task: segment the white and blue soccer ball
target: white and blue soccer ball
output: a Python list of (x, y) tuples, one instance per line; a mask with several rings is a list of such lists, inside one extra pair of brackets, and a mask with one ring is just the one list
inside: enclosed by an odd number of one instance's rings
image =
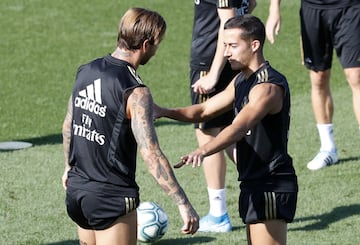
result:
[(153, 202), (141, 202), (137, 210), (137, 235), (138, 241), (142, 242), (147, 243), (153, 242), (162, 238), (168, 229), (168, 217), (164, 209), (160, 207), (157, 203)]

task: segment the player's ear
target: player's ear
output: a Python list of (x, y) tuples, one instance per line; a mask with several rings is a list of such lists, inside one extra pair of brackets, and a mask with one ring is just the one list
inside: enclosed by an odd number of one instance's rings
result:
[(259, 40), (254, 40), (251, 42), (251, 46), (252, 50), (254, 53), (260, 49), (260, 45), (261, 45)]
[(150, 41), (147, 39), (143, 42), (142, 47), (143, 51), (146, 51), (149, 47), (150, 45), (151, 47)]

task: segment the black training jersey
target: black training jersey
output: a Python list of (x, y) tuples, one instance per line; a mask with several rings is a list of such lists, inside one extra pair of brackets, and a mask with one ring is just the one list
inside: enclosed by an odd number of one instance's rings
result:
[(235, 114), (236, 116), (248, 102), (248, 96), (251, 89), (258, 84), (263, 83), (273, 83), (283, 87), (285, 93), (282, 110), (277, 114), (265, 116), (257, 125), (249, 130), (244, 138), (238, 142), (236, 146), (237, 152), (237, 167), (242, 190), (280, 191), (297, 191), (296, 177), (292, 162), (292, 158), (288, 155), (287, 149), (289, 125), (290, 125), (290, 92), (286, 78), (275, 70), (267, 63), (246, 79), (241, 72), (235, 82)]
[(237, 8), (238, 14), (242, 14), (247, 13), (248, 9), (249, 0), (229, 0), (225, 1), (221, 0), (194, 0), (194, 18), (191, 49), (190, 65), (192, 69), (205, 71), (209, 70), (216, 51), (218, 33), (220, 21), (217, 11), (218, 8)]
[(108, 55), (80, 67), (78, 71), (72, 95), (73, 116), (72, 123), (72, 134), (70, 148), (70, 165), (73, 166), (69, 173), (69, 184), (84, 189), (103, 189), (112, 190), (119, 187), (130, 188), (139, 190), (135, 180), (137, 145), (131, 129), (130, 120), (126, 118), (126, 103), (125, 92), (136, 87), (144, 86), (131, 64)]
[(360, 0), (302, 0), (301, 3), (311, 7), (313, 8), (322, 9), (326, 9), (341, 8), (360, 4)]

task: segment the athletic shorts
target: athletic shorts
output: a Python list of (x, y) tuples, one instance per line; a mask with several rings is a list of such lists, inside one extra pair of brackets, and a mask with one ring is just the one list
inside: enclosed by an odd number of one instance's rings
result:
[(70, 218), (77, 224), (84, 229), (101, 230), (109, 228), (119, 217), (124, 216), (137, 208), (139, 204), (139, 196), (126, 196), (119, 194), (98, 192), (94, 192), (73, 188), (69, 185), (66, 192), (66, 201), (67, 212)]
[(360, 5), (358, 5), (336, 9), (315, 9), (303, 4), (300, 10), (301, 32), (304, 64), (308, 69), (316, 71), (323, 71), (331, 68), (333, 51), (335, 49), (336, 53), (343, 68), (360, 67)]
[[(198, 94), (194, 92), (190, 85), (190, 91), (192, 104), (198, 104), (203, 102), (220, 92), (223, 91), (232, 80), (239, 72), (232, 70), (230, 64), (227, 62), (221, 74), (218, 82), (215, 87), (215, 91), (209, 94)], [(233, 109), (221, 115), (206, 122), (198, 123), (194, 124), (195, 128), (205, 129), (214, 128), (221, 128), (227, 126), (231, 124), (234, 118), (234, 114)], [(191, 86), (201, 77), (205, 76), (209, 71), (202, 71), (191, 69), (190, 76)]]
[(279, 220), (283, 220), (288, 223), (292, 222), (294, 218), (296, 209), (297, 201), (297, 192), (286, 193), (264, 192), (245, 192), (241, 191), (239, 199), (239, 212), (240, 216), (245, 224), (252, 224), (275, 219)]

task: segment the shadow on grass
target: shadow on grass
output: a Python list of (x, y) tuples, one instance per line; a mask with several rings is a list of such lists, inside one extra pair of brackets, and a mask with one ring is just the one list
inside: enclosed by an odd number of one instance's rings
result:
[(289, 228), (289, 231), (297, 231), (302, 230), (306, 231), (315, 230), (322, 230), (327, 229), (329, 225), (336, 222), (340, 220), (342, 220), (355, 215), (359, 215), (360, 213), (360, 204), (353, 204), (355, 205), (343, 206), (334, 208), (331, 212), (322, 214), (322, 215), (311, 216), (302, 218), (295, 219), (293, 223), (299, 223), (303, 222), (314, 221), (314, 223), (301, 227), (295, 228)]
[(232, 229), (233, 233), (235, 231), (239, 231), (245, 229), (246, 229), (245, 225), (241, 225), (243, 226), (233, 226)]
[[(13, 140), (1, 142), (0, 143), (11, 143), (15, 144), (18, 142), (26, 143), (30, 143), (34, 146), (44, 145), (48, 145), (61, 144), (62, 142), (62, 135), (60, 134), (52, 134), (50, 135), (42, 136), (34, 138), (29, 138)], [(5, 148), (0, 148), (0, 152), (9, 152), (16, 151), (24, 149), (28, 148), (27, 147), (23, 148), (20, 146), (14, 147), (13, 149), (14, 145), (10, 145), (9, 148), (3, 147)]]
[(343, 164), (347, 162), (354, 161), (358, 161), (360, 160), (360, 156), (356, 156), (358, 157), (354, 157), (340, 158), (338, 162), (339, 163), (334, 164), (336, 165), (339, 164)]
[[(195, 236), (191, 237), (182, 238), (172, 239), (163, 239), (151, 244), (162, 245), (169, 245), (167, 244), (175, 245), (194, 244), (204, 243), (208, 243), (213, 242), (216, 238), (211, 237), (199, 236)], [(47, 243), (43, 245), (77, 245), (79, 244), (78, 240), (68, 240), (66, 241), (62, 241), (51, 243)]]
[(33, 144), (34, 146), (38, 145), (53, 144), (58, 144), (62, 143), (62, 135), (60, 134), (50, 134), (52, 135), (48, 135), (34, 138), (22, 139), (21, 141), (29, 142)]
[(79, 245), (79, 241), (77, 240), (68, 240), (67, 241), (63, 241), (51, 243), (42, 244), (45, 245)]
[(160, 245), (169, 245), (167, 244), (175, 245), (194, 244), (204, 243), (208, 243), (212, 242), (217, 239), (213, 237), (199, 236), (194, 236), (190, 237), (183, 238), (169, 239), (162, 239), (158, 241), (155, 243), (153, 244)]

